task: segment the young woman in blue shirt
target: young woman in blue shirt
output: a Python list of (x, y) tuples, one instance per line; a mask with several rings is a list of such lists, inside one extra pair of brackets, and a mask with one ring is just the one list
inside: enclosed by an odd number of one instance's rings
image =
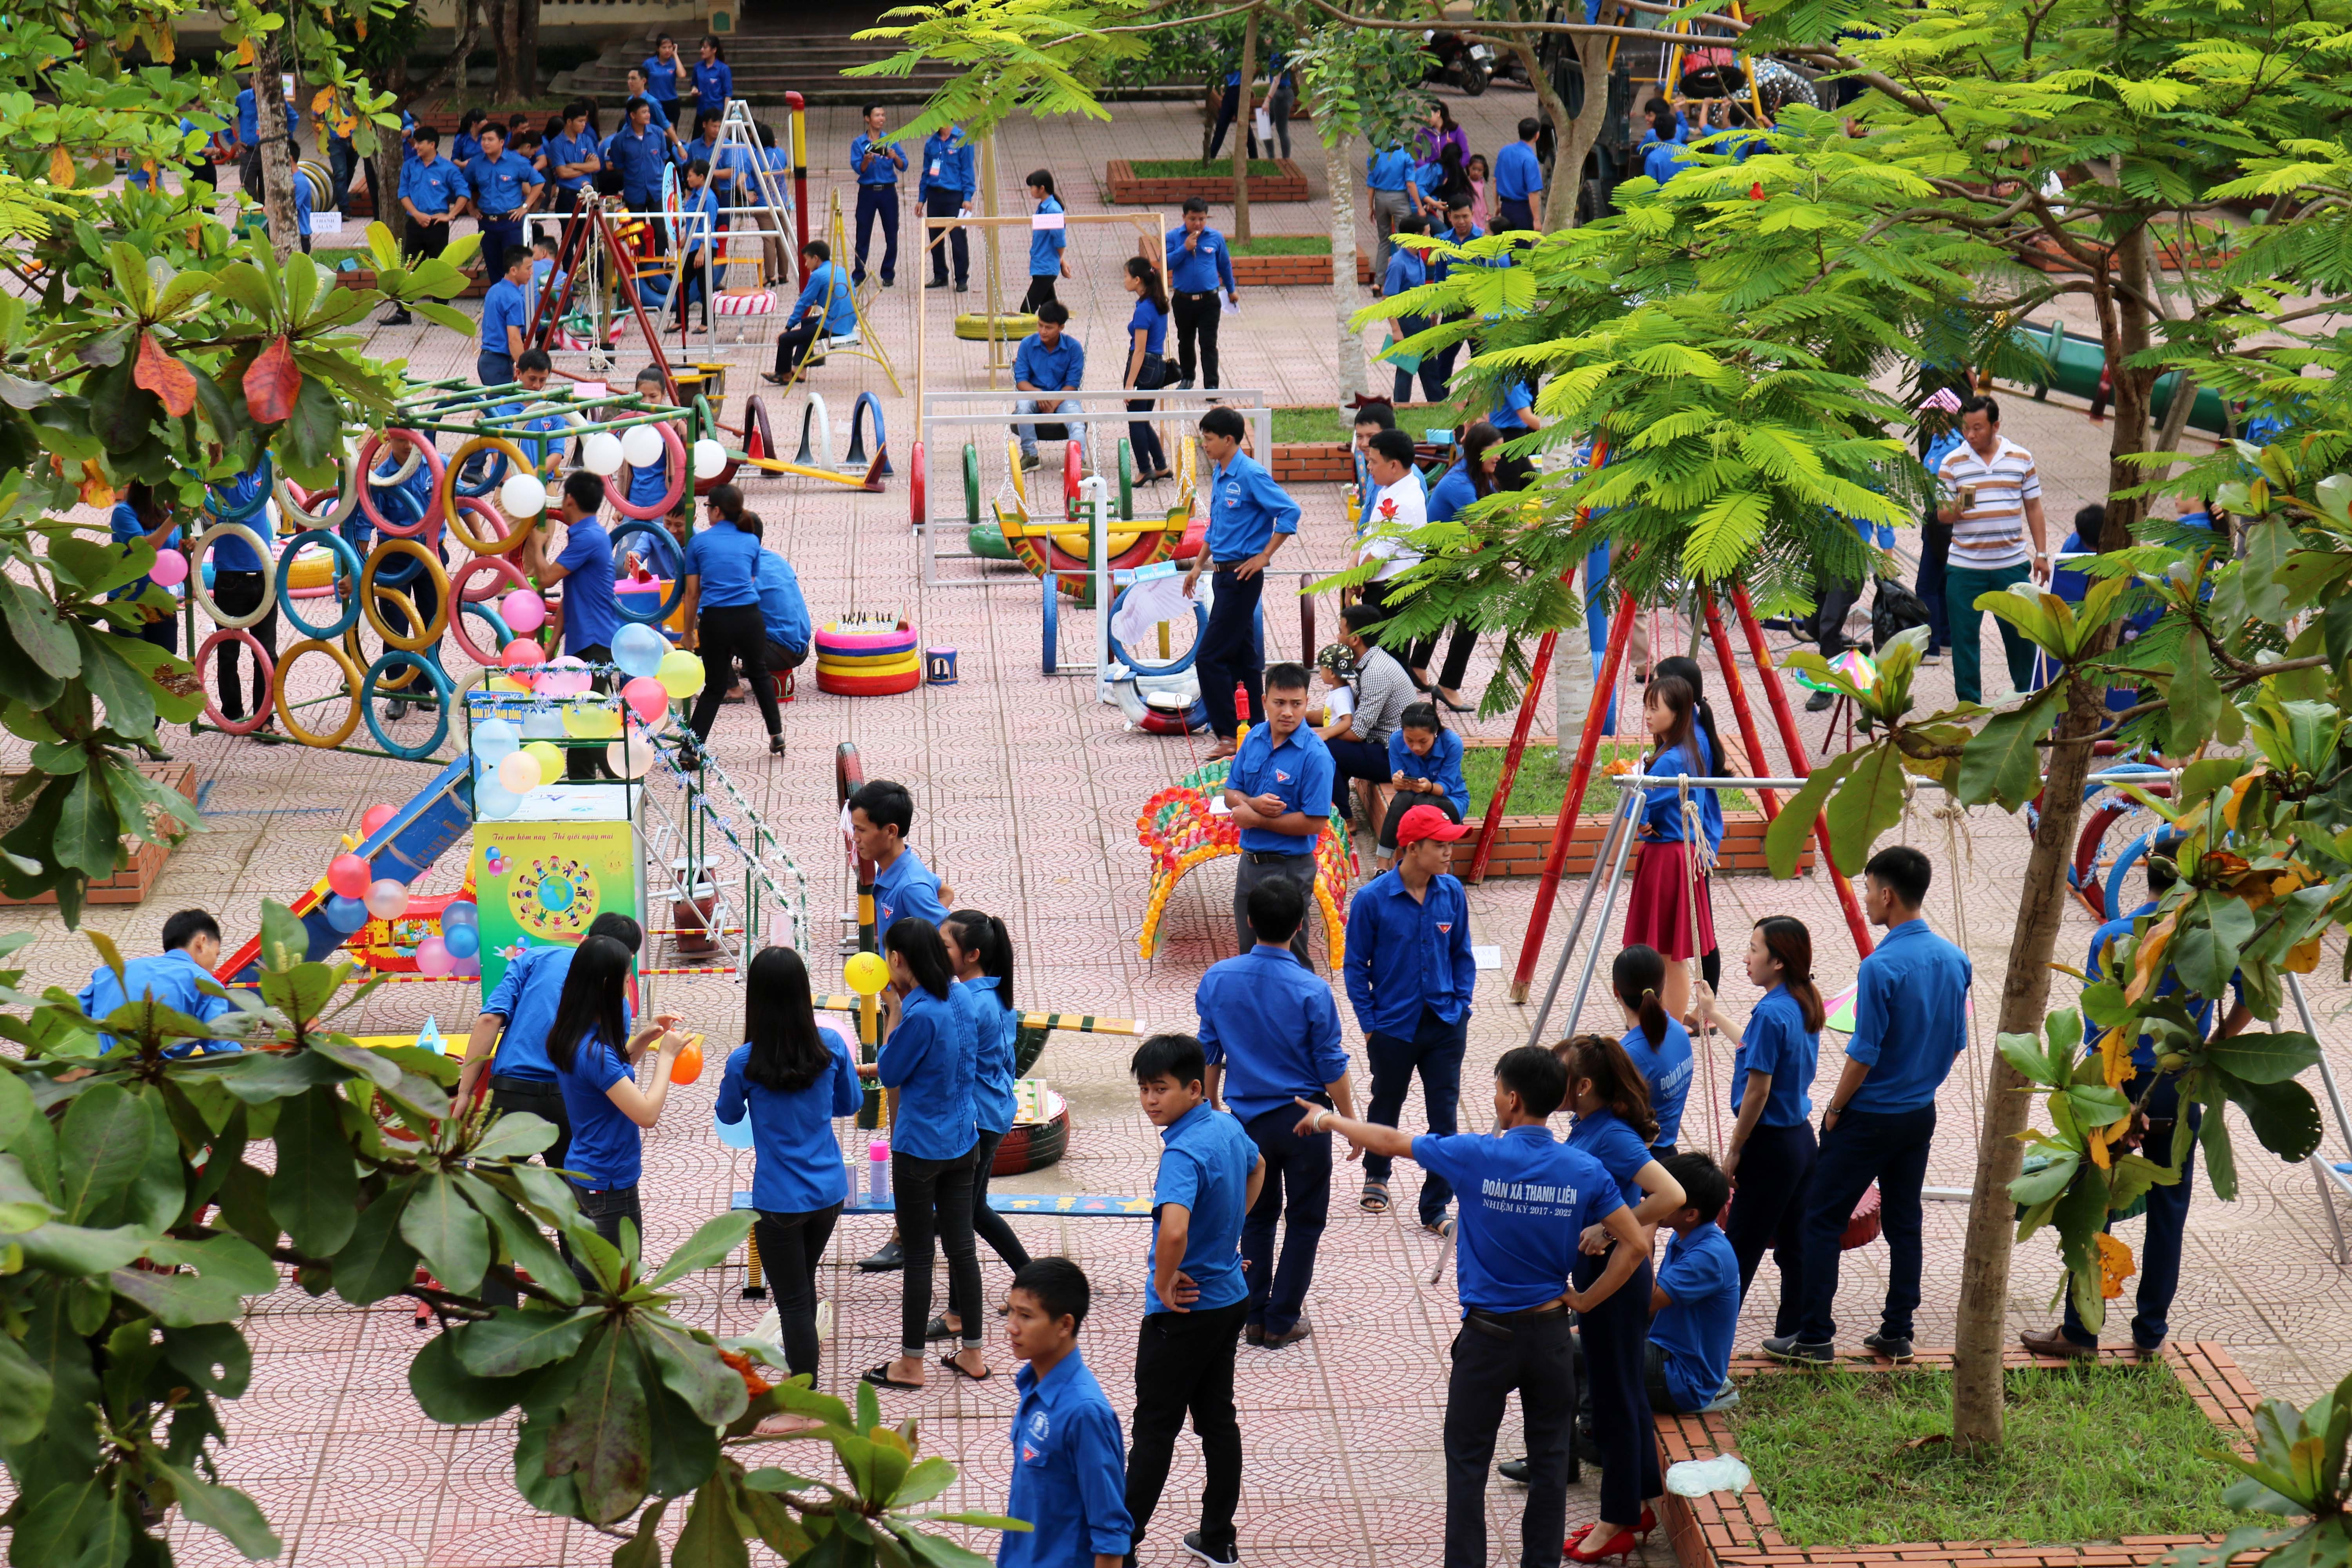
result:
[(718, 1121), (731, 1125), (750, 1117), (755, 1152), (754, 1237), (782, 1326), (782, 1343), (791, 1374), (814, 1380), (819, 1365), (820, 1344), (816, 1316), (816, 1269), (848, 1194), (845, 1165), (832, 1120), (855, 1113), (863, 1100), (853, 1045), (816, 1021), (809, 974), (798, 952), (772, 945), (754, 955), (746, 978), (745, 1039), (727, 1058), (716, 1104)]
[[(1136, 303), (1129, 323), (1129, 349), (1123, 385), (1137, 391), (1156, 391), (1166, 380), (1164, 353), (1170, 307), (1160, 271), (1148, 258), (1131, 256), (1126, 264), (1124, 286)], [(1129, 421), (1129, 439), (1137, 482), (1160, 482), (1172, 478), (1167, 457), (1153, 425), (1148, 419)], [(1149, 412), (1155, 405), (1149, 399), (1128, 401), (1129, 412)]]
[(1620, 1043), (1645, 1080), (1651, 1111), (1658, 1129), (1652, 1144), (1653, 1152), (1662, 1162), (1677, 1152), (1679, 1129), (1692, 1078), (1694, 1056), (1690, 1037), (1682, 1022), (1668, 1016), (1661, 1001), (1667, 965), (1656, 949), (1639, 944), (1622, 949), (1612, 965), (1612, 984), (1628, 1025)]
[(1463, 822), (1468, 805), (1468, 791), (1462, 767), (1464, 745), (1461, 736), (1443, 727), (1434, 704), (1425, 701), (1409, 703), (1400, 714), (1398, 729), (1390, 735), (1386, 746), (1394, 793), (1381, 826), (1378, 846), (1385, 858), (1395, 851), (1398, 828), (1405, 813), (1416, 805), (1431, 805), (1444, 813), (1451, 823)]
[[(643, 1216), (639, 1200), (642, 1130), (656, 1125), (665, 1105), (676, 1058), (686, 1042), (673, 1017), (661, 1016), (629, 1034), (623, 993), (632, 957), (627, 947), (613, 937), (592, 935), (582, 941), (569, 966), (545, 1045), (572, 1128), (566, 1160), (581, 1213), (605, 1239), (620, 1247), (623, 1220), (636, 1226), (643, 1258)], [(656, 1058), (650, 1089), (638, 1088), (635, 1064), (657, 1037)], [(584, 1282), (593, 1282), (587, 1269), (574, 1258), (572, 1267)]]
[(682, 616), (688, 630), (682, 646), (702, 655), (706, 680), (688, 721), (698, 742), (706, 741), (739, 662), (765, 723), (772, 754), (781, 756), (785, 751), (775, 685), (767, 669), (765, 623), (761, 616), (757, 585), (761, 525), (757, 514), (744, 511), (742, 493), (734, 484), (719, 484), (707, 495), (708, 526), (692, 537), (685, 551)]
[(1721, 1016), (1714, 992), (1703, 984), (1696, 991), (1695, 1004), (1704, 1023), (1722, 1033), (1735, 1047), (1729, 1101), (1737, 1118), (1722, 1164), (1738, 1194), (1725, 1226), (1738, 1261), (1743, 1297), (1769, 1246), (1781, 1277), (1774, 1336), (1794, 1335), (1800, 1325), (1804, 1294), (1801, 1231), (1809, 1183), (1818, 1152), (1810, 1094), (1816, 1074), (1826, 1005), (1812, 977), (1812, 944), (1807, 926), (1793, 918), (1775, 915), (1757, 921), (1745, 952), (1747, 977), (1764, 991), (1743, 1027)]
[[(110, 523), (113, 542), (125, 547), (126, 555), (132, 542), (144, 538), (159, 552), (179, 546), (180, 535), (167, 499), (147, 481), (132, 480), (111, 510)], [(141, 613), (147, 617), (137, 634), (141, 639), (168, 654), (177, 653), (179, 624), (177, 615), (166, 610), (142, 608)], [(141, 594), (152, 585), (152, 577), (142, 577), (111, 592), (109, 598), (128, 597)]]
[[(972, 1092), (977, 1135), (971, 1210), (974, 1231), (1014, 1273), (1026, 1265), (1031, 1257), (1003, 1215), (989, 1207), (988, 1188), (998, 1149), (1012, 1127), (1015, 1111), (1016, 1045), (1021, 1015), (1013, 999), (1013, 960), (1008, 933), (1001, 919), (972, 909), (955, 910), (939, 928), (956, 982), (956, 998), (970, 1016), (974, 1030), (976, 1070)], [(963, 1324), (953, 1310), (932, 1319), (927, 1337), (936, 1340), (960, 1336)]]
[[(1689, 838), (1681, 789), (1668, 784), (1646, 791), (1638, 828), (1641, 848), (1630, 894), (1622, 942), (1654, 947), (1669, 961), (1661, 999), (1669, 1016), (1684, 1016), (1689, 1003), (1687, 962), (1716, 944), (1703, 856)], [(1643, 768), (1653, 777), (1712, 776), (1712, 762), (1696, 726), (1696, 692), (1685, 679), (1653, 672), (1643, 710), (1654, 745)], [(1707, 790), (1692, 789), (1691, 805), (1703, 816)]]
[(925, 1354), (933, 1294), (933, 1237), (948, 1256), (950, 1304), (961, 1322), (961, 1347), (940, 1363), (961, 1378), (976, 1381), (989, 1377), (980, 1325), (981, 1279), (971, 1220), (978, 1139), (973, 1091), (979, 1051), (969, 1006), (956, 1000), (953, 973), (940, 932), (929, 921), (905, 915), (890, 924), (883, 942), (900, 1014), (870, 1069), (883, 1087), (899, 1091), (891, 1131), (891, 1187), (903, 1254), (900, 1354), (863, 1373), (865, 1382), (887, 1388), (920, 1389), (928, 1380)]
[[(1694, 695), (1694, 719), (1697, 740), (1705, 745), (1706, 767), (1712, 776), (1727, 776), (1728, 755), (1706, 693), (1703, 670), (1696, 659), (1684, 656), (1672, 656), (1656, 660), (1654, 675), (1677, 677), (1688, 683)], [(1697, 803), (1707, 839), (1707, 863), (1710, 868), (1719, 855), (1726, 829), (1717, 790), (1699, 791)], [(1709, 987), (1720, 986), (1722, 967), (1718, 944), (1711, 939), (1699, 956), (1700, 974)]]

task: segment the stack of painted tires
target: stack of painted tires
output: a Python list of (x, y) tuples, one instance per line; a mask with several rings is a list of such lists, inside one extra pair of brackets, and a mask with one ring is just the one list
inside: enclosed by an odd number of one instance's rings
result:
[(912, 691), (921, 681), (921, 654), (917, 631), (902, 619), (891, 629), (881, 629), (867, 622), (851, 630), (841, 630), (838, 623), (828, 623), (814, 636), (818, 689), (824, 692), (845, 695), (888, 695)]

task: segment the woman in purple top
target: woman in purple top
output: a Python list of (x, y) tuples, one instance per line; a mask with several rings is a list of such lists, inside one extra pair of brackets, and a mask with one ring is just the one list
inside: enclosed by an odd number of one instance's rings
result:
[(1465, 131), (1454, 121), (1449, 109), (1442, 100), (1431, 106), (1425, 125), (1416, 133), (1417, 163), (1440, 163), (1444, 147), (1451, 145), (1456, 148), (1460, 158), (1466, 161), (1470, 151)]

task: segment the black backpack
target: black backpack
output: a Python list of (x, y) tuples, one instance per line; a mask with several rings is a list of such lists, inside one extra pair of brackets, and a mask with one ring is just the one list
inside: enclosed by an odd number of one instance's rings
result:
[(1874, 652), (1881, 652), (1900, 634), (1912, 628), (1930, 625), (1930, 611), (1923, 600), (1893, 578), (1878, 578), (1875, 584), (1875, 596), (1871, 619)]

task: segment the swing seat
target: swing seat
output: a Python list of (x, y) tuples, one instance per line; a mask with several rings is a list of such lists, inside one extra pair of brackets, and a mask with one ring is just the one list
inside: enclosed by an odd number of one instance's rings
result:
[(773, 290), (759, 289), (740, 290), (719, 290), (716, 300), (716, 310), (719, 316), (753, 316), (769, 314), (775, 309), (776, 300)]
[(824, 351), (862, 349), (862, 335), (857, 331), (845, 334), (819, 339), (819, 348)]

